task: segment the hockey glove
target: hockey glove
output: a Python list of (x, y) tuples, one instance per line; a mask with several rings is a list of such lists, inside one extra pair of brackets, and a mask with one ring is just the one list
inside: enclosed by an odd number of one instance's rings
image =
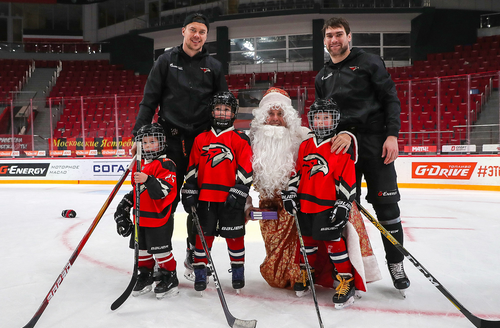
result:
[(199, 192), (198, 187), (194, 184), (185, 183), (181, 190), (182, 198), (182, 203), (184, 208), (187, 213), (191, 213), (192, 211), (191, 209), (193, 205), (196, 209), (198, 202)]
[(341, 200), (337, 200), (335, 203), (334, 207), (330, 215), (330, 222), (335, 225), (332, 227), (336, 230), (342, 230), (345, 226), (347, 223), (349, 219), (349, 214), (352, 207), (352, 203)]
[(246, 201), (249, 191), (249, 187), (241, 184), (235, 184), (235, 186), (231, 187), (225, 203), (225, 207), (228, 208), (240, 209), (244, 209)]
[(117, 233), (123, 237), (127, 237), (131, 234), (133, 229), (133, 225), (130, 219), (130, 214), (127, 212), (117, 212), (119, 211), (115, 212), (115, 219), (117, 226)]
[(294, 210), (297, 211), (301, 208), (300, 207), (298, 200), (298, 196), (296, 192), (291, 190), (283, 190), (282, 192), (281, 190), (281, 195), (283, 202), (283, 206), (288, 213), (293, 215)]
[(118, 205), (116, 210), (114, 214), (114, 218), (117, 224), (117, 233), (125, 238), (131, 234), (133, 225), (130, 219), (130, 211), (133, 206), (133, 191), (131, 191), (125, 195)]

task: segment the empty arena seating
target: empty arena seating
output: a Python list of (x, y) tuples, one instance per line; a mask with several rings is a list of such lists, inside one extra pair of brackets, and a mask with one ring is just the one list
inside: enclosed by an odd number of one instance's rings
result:
[(29, 73), (32, 68), (32, 61), (30, 60), (4, 59), (0, 59), (0, 102), (8, 102), (12, 97), (11, 92), (16, 91), (20, 91), (22, 87), (26, 82)]
[(62, 112), (54, 130), (54, 137), (77, 137), (85, 133), (85, 137), (115, 137), (118, 127), (118, 135), (130, 135), (138, 112), (138, 105), (141, 99), (147, 75), (135, 75), (133, 71), (124, 69), (119, 65), (112, 65), (106, 60), (87, 61), (65, 61), (61, 72), (56, 84), (50, 92), (50, 105), (59, 107)]

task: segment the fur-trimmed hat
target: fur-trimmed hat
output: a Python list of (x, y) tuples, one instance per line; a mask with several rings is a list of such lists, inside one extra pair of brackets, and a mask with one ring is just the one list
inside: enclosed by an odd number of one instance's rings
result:
[(259, 104), (259, 107), (264, 107), (269, 104), (273, 104), (278, 103), (282, 104), (286, 106), (292, 106), (291, 98), (290, 97), (288, 93), (284, 90), (279, 88), (273, 87), (271, 87), (271, 88), (267, 90)]

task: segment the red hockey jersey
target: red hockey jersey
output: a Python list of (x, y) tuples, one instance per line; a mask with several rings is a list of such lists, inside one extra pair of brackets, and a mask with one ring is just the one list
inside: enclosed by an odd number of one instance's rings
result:
[[(139, 224), (143, 227), (158, 227), (163, 225), (169, 220), (171, 213), (171, 205), (175, 198), (177, 193), (177, 189), (176, 168), (174, 162), (164, 155), (156, 159), (149, 162), (142, 161), (141, 171), (149, 176), (146, 182), (140, 186), (141, 189), (139, 211), (140, 209), (140, 217)], [(133, 175), (137, 170), (135, 164), (132, 170), (132, 184), (134, 187), (134, 208), (135, 210), (136, 191)], [(134, 212), (134, 221), (135, 219), (135, 211)]]
[(236, 184), (242, 184), (250, 187), (253, 181), (252, 174), (253, 174), (251, 161), (252, 153), (248, 136), (243, 132), (235, 129), (232, 127), (217, 134), (214, 129), (204, 132), (196, 137), (191, 151), (187, 174), (186, 175), (186, 183), (196, 184), (200, 190), (199, 201), (225, 202), (227, 197), (229, 189)]
[(335, 200), (340, 199), (351, 202), (355, 199), (356, 183), (354, 153), (352, 146), (346, 154), (336, 154), (331, 152), (331, 139), (325, 140), (319, 146), (315, 137), (303, 141), (300, 147), (296, 167), (296, 172), (289, 182), (289, 190), (297, 190), (300, 203), (300, 211), (304, 213), (318, 213), (334, 207)]

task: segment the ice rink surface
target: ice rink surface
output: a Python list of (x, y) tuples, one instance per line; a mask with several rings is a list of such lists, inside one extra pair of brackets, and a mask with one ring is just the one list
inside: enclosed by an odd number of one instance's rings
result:
[[(109, 307), (128, 285), (133, 265), (133, 250), (128, 248), (128, 240), (116, 234), (113, 212), (123, 194), (131, 189), (128, 181), (120, 190), (42, 315), (36, 326), (42, 328), (118, 327), (122, 328), (193, 327), (207, 328), (228, 326), (212, 280), (202, 297), (183, 276), (183, 261), (185, 256), (186, 214), (179, 206), (173, 243), (180, 283), (178, 296), (159, 300), (151, 293), (138, 297), (130, 297), (122, 307), (113, 312)], [(0, 237), (0, 328), (21, 328), (32, 318), (112, 190), (112, 185), (16, 185), (1, 185), (0, 209), (2, 233)], [(405, 248), (466, 308), (476, 316), (500, 321), (500, 257), (497, 252), (500, 247), (500, 196), (499, 192), (450, 190), (402, 189), (401, 214), (405, 231)], [(386, 267), (380, 234), (370, 221), (364, 220), (384, 279), (368, 285), (368, 291), (350, 307), (336, 311), (331, 301), (333, 290), (317, 286), (318, 303), (325, 327), (336, 328), (382, 327), (429, 328), (465, 328), (475, 326), (406, 259), (405, 267), (411, 283), (404, 300), (393, 287)], [(224, 239), (216, 238), (212, 254), (231, 314), (240, 319), (257, 319), (257, 327), (273, 328), (290, 327), (320, 327), (312, 297), (297, 298), (293, 291), (270, 288), (260, 275), (259, 266), (265, 255), (258, 222), (248, 222), (246, 238), (246, 286), (238, 296), (231, 286), (230, 266)], [(73, 219), (62, 218), (61, 212), (65, 209), (74, 209), (78, 216)], [(361, 202), (373, 214), (370, 204)]]

